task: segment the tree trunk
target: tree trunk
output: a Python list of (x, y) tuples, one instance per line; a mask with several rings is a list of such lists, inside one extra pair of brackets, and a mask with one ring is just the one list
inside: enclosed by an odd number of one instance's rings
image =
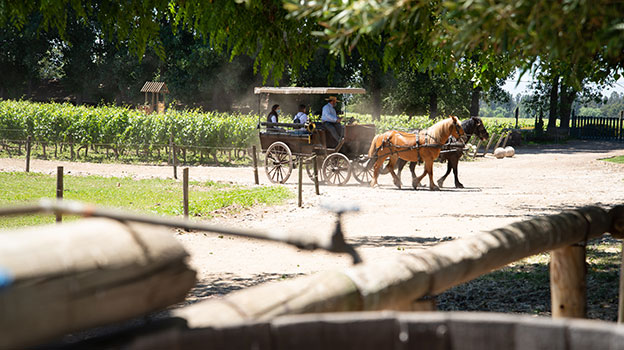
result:
[(560, 119), (561, 117), (560, 126), (561, 129), (569, 129), (570, 125), (570, 117), (572, 109), (572, 104), (576, 96), (577, 92), (575, 89), (562, 83), (561, 85), (560, 102)]
[(434, 119), (437, 117), (438, 113), (437, 103), (438, 97), (436, 92), (432, 91), (429, 97), (429, 105), (430, 119)]
[(479, 110), (480, 94), (482, 90), (482, 87), (478, 86), (478, 87), (473, 88), (471, 97), (470, 116), (479, 116)]
[(556, 127), (557, 111), (558, 97), (559, 79), (558, 75), (553, 78), (552, 85), (550, 95), (549, 116), (547, 128), (548, 131), (553, 131)]

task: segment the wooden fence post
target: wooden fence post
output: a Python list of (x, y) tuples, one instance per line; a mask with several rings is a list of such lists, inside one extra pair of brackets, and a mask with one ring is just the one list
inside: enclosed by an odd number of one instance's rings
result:
[(507, 136), (506, 136), (502, 145), (503, 148), (506, 147), (508, 140), (509, 139), (512, 132), (513, 131), (511, 131), (507, 133)]
[[(63, 186), (64, 188), (63, 179), (63, 167), (58, 165), (57, 170), (57, 181), (56, 196), (57, 200), (62, 200), (63, 198)], [(58, 213), (56, 215), (56, 222), (61, 224), (62, 220), (62, 214)]]
[(621, 129), (624, 127), (624, 125), (622, 125), (622, 121), (624, 120), (624, 111), (620, 111), (620, 120), (618, 129), (619, 137), (620, 140), (624, 140), (624, 130)]
[(490, 139), (487, 144), (484, 151), (484, 156), (486, 155), (493, 141), (497, 134), (493, 133), (490, 138)]
[[(189, 169), (190, 168), (186, 167), (183, 170), (183, 208), (184, 218), (188, 220), (189, 214)], [(186, 231), (190, 231), (187, 228)]]
[(176, 150), (176, 146), (173, 140), (173, 136), (170, 136), (170, 148), (172, 156), (171, 159), (172, 159), (173, 169), (173, 173), (174, 179), (177, 179), (177, 167)]
[(550, 276), (552, 317), (557, 318), (569, 317), (572, 318), (586, 318), (586, 272), (585, 259), (586, 253), (585, 246), (577, 245), (571, 245), (551, 251)]
[(500, 135), (500, 136), (495, 146), (494, 145), (494, 150), (499, 147), (499, 146), (505, 135), (505, 134), (504, 130)]
[(313, 162), (314, 182), (315, 187), (315, 191), (316, 195), (320, 195), (319, 186), (318, 173), (317, 156), (315, 155), (312, 160)]
[(618, 316), (617, 323), (621, 325), (624, 321), (624, 240), (622, 243), (621, 256), (621, 260), (619, 286), (618, 311)]
[(252, 146), (252, 156), (254, 172), (254, 180), (256, 185), (259, 185), (259, 181), (258, 170), (257, 161), (256, 146)]
[(298, 166), (298, 207), (302, 207), (302, 184), (303, 164), (303, 157), (301, 156), (299, 157)]
[(30, 164), (31, 148), (31, 136), (29, 135), (27, 136), (26, 145), (26, 172), (29, 172), (30, 168)]

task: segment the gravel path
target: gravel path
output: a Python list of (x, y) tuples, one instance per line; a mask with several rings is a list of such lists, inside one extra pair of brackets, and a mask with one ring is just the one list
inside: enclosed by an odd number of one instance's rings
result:
[[(428, 247), (441, 241), (474, 234), (535, 216), (556, 213), (564, 209), (590, 205), (610, 206), (624, 203), (624, 165), (605, 162), (597, 159), (624, 154), (624, 144), (599, 142), (575, 141), (566, 144), (519, 148), (513, 158), (497, 159), (489, 157), (459, 164), (460, 179), (466, 188), (454, 189), (452, 175), (448, 177), (441, 191), (433, 192), (423, 188), (416, 190), (407, 185), (401, 190), (393, 187), (390, 175), (380, 175), (380, 188), (360, 187), (353, 178), (348, 185), (340, 187), (321, 186), (321, 196), (315, 196), (313, 184), (304, 176), (304, 208), (297, 208), (296, 199), (280, 206), (255, 208), (234, 214), (218, 214), (212, 222), (236, 227), (266, 230), (290, 230), (318, 236), (329, 236), (333, 228), (334, 217), (320, 206), (324, 203), (351, 203), (360, 206), (360, 212), (345, 215), (343, 228), (349, 241), (357, 247), (364, 259), (381, 259)], [(349, 266), (351, 262), (348, 256), (319, 252), (305, 252), (279, 244), (205, 233), (179, 233), (175, 235), (192, 255), (192, 263), (199, 272), (200, 283), (193, 293), (198, 298), (218, 296), (232, 290), (270, 280)], [(63, 165), (66, 173), (138, 177), (172, 177), (172, 167), (116, 164), (95, 164), (32, 160), (31, 171), (55, 174), (56, 166)], [(190, 167), (190, 177), (194, 180), (211, 180), (253, 185), (252, 168)], [(24, 159), (0, 159), (0, 171), (24, 171)], [(444, 173), (447, 164), (435, 164), (434, 171), (435, 180)], [(296, 191), (296, 176), (292, 175), (286, 186)], [(403, 184), (411, 184), (409, 172), (406, 168), (402, 175)], [(261, 168), (261, 184), (269, 183)]]

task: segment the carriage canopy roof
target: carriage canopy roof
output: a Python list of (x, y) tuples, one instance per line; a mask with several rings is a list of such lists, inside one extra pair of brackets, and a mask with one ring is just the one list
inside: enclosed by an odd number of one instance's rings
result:
[(297, 94), (301, 95), (308, 94), (362, 94), (366, 93), (366, 90), (362, 88), (349, 88), (327, 87), (254, 87), (254, 94)]

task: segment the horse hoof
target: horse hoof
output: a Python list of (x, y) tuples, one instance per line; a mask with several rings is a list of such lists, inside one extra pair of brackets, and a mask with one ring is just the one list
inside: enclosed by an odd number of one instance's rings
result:
[(454, 186), (457, 188), (464, 188), (464, 185), (460, 183), (458, 183)]
[(440, 191), (440, 188), (439, 187), (434, 185), (435, 186), (431, 186), (430, 189), (432, 191)]
[(438, 184), (439, 187), (443, 187), (443, 181), (438, 180), (437, 184)]

